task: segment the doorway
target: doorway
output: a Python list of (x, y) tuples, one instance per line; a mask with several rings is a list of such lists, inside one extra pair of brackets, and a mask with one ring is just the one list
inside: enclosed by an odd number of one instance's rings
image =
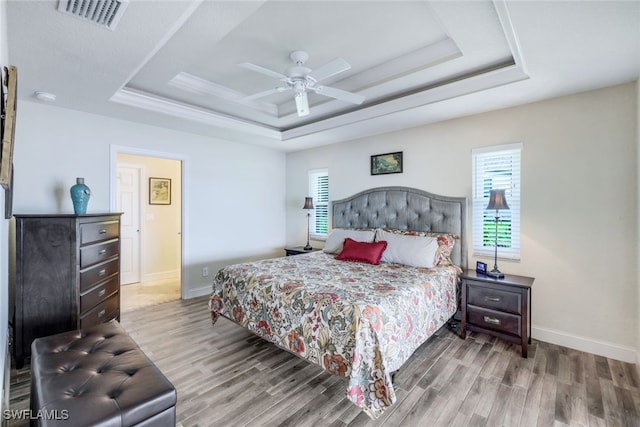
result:
[[(142, 307), (180, 299), (182, 295), (182, 199), (182, 187), (183, 161), (159, 153), (141, 152), (137, 149), (133, 152), (122, 148), (116, 150), (112, 149), (112, 210), (123, 213), (121, 223), (121, 310), (124, 312)], [(159, 184), (163, 191), (161, 195), (156, 191)]]
[(141, 250), (140, 227), (141, 197), (142, 191), (140, 187), (144, 169), (141, 164), (128, 164), (124, 158), (125, 155), (119, 155), (117, 169), (116, 210), (123, 213), (121, 220), (121, 263), (120, 267), (121, 275), (121, 285), (124, 285), (141, 282), (140, 254)]

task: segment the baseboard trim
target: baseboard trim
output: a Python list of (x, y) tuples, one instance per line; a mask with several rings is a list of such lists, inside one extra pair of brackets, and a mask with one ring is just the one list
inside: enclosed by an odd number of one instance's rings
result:
[(212, 293), (212, 289), (211, 285), (195, 289), (192, 289), (188, 290), (185, 296), (185, 299), (190, 299), (199, 297), (207, 295), (209, 295)]
[(155, 281), (162, 280), (176, 280), (180, 278), (180, 270), (170, 270), (168, 271), (146, 274), (143, 277), (143, 282)]
[(637, 351), (633, 348), (612, 343), (569, 334), (555, 330), (533, 326), (531, 333), (533, 339), (578, 350), (591, 353), (613, 359), (636, 364), (640, 361)]
[[(4, 350), (5, 356), (4, 362), (2, 367), (3, 371), (2, 386), (1, 396), (2, 402), (1, 407), (3, 415), (5, 410), (9, 409), (10, 397), (10, 386), (11, 364), (11, 355), (9, 350), (10, 346), (9, 347), (8, 339)], [(6, 426), (7, 422), (3, 416), (2, 419), (2, 426)], [(7, 337), (9, 337), (11, 331), (9, 331)]]

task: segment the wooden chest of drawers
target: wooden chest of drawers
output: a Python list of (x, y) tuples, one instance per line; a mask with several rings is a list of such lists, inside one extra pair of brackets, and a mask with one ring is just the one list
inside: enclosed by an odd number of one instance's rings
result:
[(30, 345), (35, 338), (88, 327), (114, 319), (120, 319), (120, 214), (92, 214), (85, 215), (16, 215), (14, 268), (15, 272), (10, 298), (14, 301), (12, 313), (13, 325), (13, 352), (17, 367), (21, 367), (30, 354)]
[(467, 270), (462, 276), (462, 305), (461, 337), (465, 339), (467, 330), (480, 332), (495, 336), (521, 345), (522, 356), (526, 358), (530, 341), (531, 304), (530, 300), (531, 290), (534, 279), (529, 277), (511, 275), (507, 275), (502, 279), (496, 279), (479, 274), (472, 270)]

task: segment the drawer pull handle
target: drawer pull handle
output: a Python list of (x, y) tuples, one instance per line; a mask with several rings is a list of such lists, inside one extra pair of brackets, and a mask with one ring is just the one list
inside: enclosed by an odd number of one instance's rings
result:
[(98, 274), (99, 277), (104, 276), (106, 273), (107, 272), (106, 269), (103, 269), (99, 271)]
[(501, 298), (500, 297), (492, 296), (485, 296), (485, 301), (494, 302), (500, 302), (501, 300)]
[(99, 234), (106, 234), (107, 232), (107, 230), (105, 229), (101, 229), (100, 231), (99, 229)]
[(487, 316), (484, 316), (484, 320), (487, 324), (488, 323), (495, 325), (500, 325), (501, 323), (501, 321), (499, 319)]
[(98, 296), (101, 297), (105, 295), (106, 291), (106, 289), (103, 289), (99, 291)]
[(100, 255), (104, 255), (107, 251), (106, 249), (103, 249), (99, 251), (98, 254)]
[(98, 318), (100, 318), (104, 316), (106, 312), (106, 310), (104, 309), (102, 310), (98, 313)]

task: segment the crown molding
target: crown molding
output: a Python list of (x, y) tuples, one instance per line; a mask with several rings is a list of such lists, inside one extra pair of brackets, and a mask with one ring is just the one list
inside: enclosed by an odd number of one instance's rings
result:
[(517, 65), (512, 63), (496, 69), (435, 87), (431, 87), (425, 90), (375, 105), (351, 112), (286, 130), (282, 132), (282, 140), (284, 141), (324, 131), (330, 129), (365, 121), (435, 103), (527, 79), (530, 77)]
[(250, 101), (244, 101), (243, 99), (247, 94), (193, 75), (185, 72), (180, 72), (167, 83), (182, 90), (186, 90), (200, 95), (207, 94), (211, 95), (243, 105), (266, 113), (276, 117), (278, 116), (278, 106), (274, 104), (256, 100)]
[(272, 139), (281, 140), (281, 132), (268, 126), (260, 125), (248, 121), (242, 120), (208, 110), (177, 102), (172, 100), (129, 88), (124, 88), (117, 91), (110, 99), (110, 101), (147, 110), (211, 125), (244, 132), (266, 137)]
[[(332, 113), (323, 109), (330, 101), (320, 103), (317, 107), (319, 119), (289, 126), (287, 120), (279, 121), (280, 127), (264, 124), (205, 108), (199, 107), (124, 86), (109, 99), (114, 102), (202, 123), (216, 127), (263, 137), (277, 141), (286, 141), (348, 126), (357, 126), (374, 119), (399, 113), (523, 80), (528, 79), (522, 52), (511, 19), (506, 0), (492, 0), (511, 55), (477, 69), (467, 70), (459, 74), (400, 95), (374, 100), (372, 104), (354, 109)], [(363, 75), (351, 77), (342, 81), (350, 88), (365, 92), (374, 91), (379, 82), (388, 82), (398, 77), (460, 57), (462, 53), (453, 40), (447, 37), (440, 41), (366, 70)], [(262, 101), (240, 101), (245, 94), (187, 73), (182, 72), (175, 76), (168, 84), (194, 92), (214, 95), (223, 99), (242, 104), (281, 119), (286, 111), (286, 105), (280, 106)], [(409, 67), (398, 73), (398, 66)]]

